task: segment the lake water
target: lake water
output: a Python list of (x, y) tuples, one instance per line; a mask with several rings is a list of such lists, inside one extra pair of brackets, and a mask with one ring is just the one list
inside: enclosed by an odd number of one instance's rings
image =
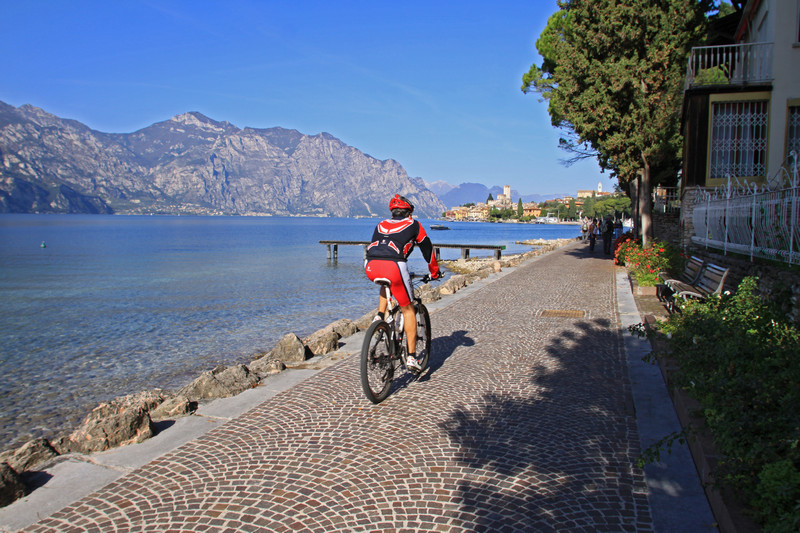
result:
[[(76, 426), (91, 408), (114, 397), (153, 388), (177, 389), (218, 364), (248, 363), (254, 353), (270, 350), (283, 335), (291, 331), (302, 337), (340, 318), (358, 318), (376, 306), (376, 290), (363, 274), (363, 249), (359, 246), (339, 246), (339, 262), (328, 261), (321, 240), (368, 240), (378, 219), (243, 217), (173, 217), (78, 215), (0, 215), (0, 451), (36, 436), (53, 437)], [(579, 226), (448, 222), (449, 231), (428, 231), (434, 242), (466, 244), (506, 244), (505, 254), (523, 252), (532, 248), (513, 244), (519, 240), (576, 237)], [(426, 271), (420, 252), (413, 252), (410, 270)], [(442, 259), (457, 259), (460, 251), (442, 249)], [(471, 257), (488, 256), (490, 252), (471, 251)], [(439, 221), (421, 220), (426, 228)]]

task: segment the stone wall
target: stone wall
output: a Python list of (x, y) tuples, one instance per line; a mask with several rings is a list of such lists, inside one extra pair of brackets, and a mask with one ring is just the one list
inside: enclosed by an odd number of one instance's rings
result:
[(653, 220), (654, 238), (658, 240), (668, 242), (680, 246), (681, 232), (680, 217), (676, 214), (653, 213)]

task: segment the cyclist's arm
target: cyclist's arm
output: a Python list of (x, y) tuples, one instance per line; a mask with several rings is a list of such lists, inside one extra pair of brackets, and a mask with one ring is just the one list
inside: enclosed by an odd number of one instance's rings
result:
[(425, 260), (428, 264), (428, 268), (432, 278), (436, 279), (439, 275), (439, 267), (435, 255), (433, 245), (425, 230), (421, 224), (419, 224), (419, 230), (416, 239), (417, 242)]

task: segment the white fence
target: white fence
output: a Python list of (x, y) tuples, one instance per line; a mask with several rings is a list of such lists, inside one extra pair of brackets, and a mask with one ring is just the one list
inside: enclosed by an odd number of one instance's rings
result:
[(748, 255), (752, 259), (758, 257), (800, 265), (800, 184), (798, 180), (797, 155), (792, 151), (793, 161), (791, 177), (786, 170), (782, 170), (789, 182), (789, 187), (775, 190), (755, 186), (735, 187), (731, 183), (710, 193), (704, 193), (704, 198), (696, 204), (692, 217), (695, 232), (692, 242), (711, 248)]
[(687, 89), (691, 87), (719, 85), (744, 85), (750, 83), (761, 83), (773, 80), (772, 65), (773, 43), (743, 43), (744, 44), (696, 47), (692, 49), (688, 64), (685, 85)]

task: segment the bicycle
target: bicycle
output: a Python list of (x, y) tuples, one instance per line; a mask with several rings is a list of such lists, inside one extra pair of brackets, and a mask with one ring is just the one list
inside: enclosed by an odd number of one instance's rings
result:
[[(415, 292), (413, 303), (417, 320), (417, 358), (421, 363), (421, 370), (409, 369), (406, 365), (406, 348), (403, 343), (404, 327), (404, 319), (400, 307), (391, 296), (388, 283), (376, 281), (386, 292), (389, 303), (385, 320), (375, 320), (367, 330), (362, 347), (360, 368), (362, 388), (367, 398), (373, 403), (379, 403), (388, 397), (397, 370), (401, 368), (404, 372), (410, 372), (418, 376), (427, 369), (430, 355), (430, 343), (431, 337), (429, 312)], [(430, 275), (421, 276), (410, 274), (414, 288), (430, 281)], [(419, 280), (415, 285), (413, 279)]]

